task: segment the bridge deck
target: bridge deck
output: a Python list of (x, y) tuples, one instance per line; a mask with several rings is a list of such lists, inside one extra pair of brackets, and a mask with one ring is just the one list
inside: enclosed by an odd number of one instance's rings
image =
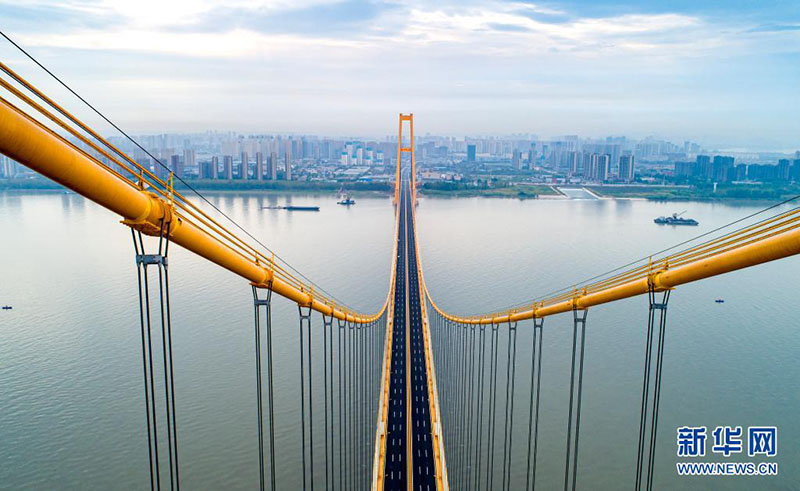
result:
[(415, 230), (413, 219), (412, 201), (408, 185), (404, 185), (400, 197), (398, 209), (399, 216), (396, 265), (390, 376), (384, 459), (381, 483), (384, 489), (398, 489), (434, 490), (438, 487), (437, 473), (441, 475), (441, 464), (437, 466), (436, 457), (442, 458), (440, 452), (434, 452), (433, 421), (431, 413), (437, 410), (431, 404), (431, 391), (426, 343), (425, 323), (423, 317), (421, 283), (418, 269)]

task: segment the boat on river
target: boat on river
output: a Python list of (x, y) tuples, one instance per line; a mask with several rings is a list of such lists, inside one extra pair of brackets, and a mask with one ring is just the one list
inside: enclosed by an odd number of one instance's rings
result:
[(696, 226), (700, 223), (694, 219), (690, 218), (684, 218), (680, 216), (686, 211), (679, 213), (674, 213), (670, 216), (662, 216), (654, 219), (654, 223), (662, 225), (681, 225)]

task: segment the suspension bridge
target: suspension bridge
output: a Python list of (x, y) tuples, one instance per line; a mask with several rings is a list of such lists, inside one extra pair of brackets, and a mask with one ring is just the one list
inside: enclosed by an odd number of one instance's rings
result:
[[(578, 284), (565, 287), (517, 306), (486, 313), (459, 315), (442, 309), (426, 286), (416, 221), (417, 190), (413, 114), (400, 114), (394, 196), (395, 228), (385, 302), (376, 312), (358, 312), (304, 276), (184, 181), (193, 195), (176, 191), (174, 174), (142, 165), (8, 66), (0, 62), (0, 152), (120, 216), (131, 237), (139, 287), (137, 311), (139, 317), (150, 488), (181, 488), (180, 448), (176, 414), (180, 406), (180, 387), (175, 387), (170, 292), (169, 250), (179, 246), (247, 281), (253, 293), (257, 421), (253, 421), (261, 489), (281, 489), (282, 474), (275, 464), (275, 375), (283, 368), (273, 363), (271, 306), (278, 296), (297, 305), (299, 330), (300, 439), (303, 488), (422, 490), (535, 488), (536, 482), (539, 426), (542, 342), (546, 318), (566, 314), (572, 318), (571, 368), (563, 454), (565, 491), (580, 485), (579, 461), (585, 342), (589, 310), (638, 295), (647, 300), (648, 316), (642, 384), (636, 467), (630, 469), (630, 484), (637, 489), (652, 489), (670, 293), (681, 285), (800, 254), (800, 208), (773, 213), (768, 207), (754, 224), (733, 223)], [(517, 331), (533, 330), (532, 357), (517, 360)], [(168, 172), (167, 167), (57, 77), (61, 84)], [(515, 396), (519, 383), (531, 386), (524, 401)], [(524, 415), (524, 433), (515, 432), (514, 416)], [(524, 364), (530, 380), (517, 380), (516, 372)], [(323, 343), (321, 358), (311, 344)]]

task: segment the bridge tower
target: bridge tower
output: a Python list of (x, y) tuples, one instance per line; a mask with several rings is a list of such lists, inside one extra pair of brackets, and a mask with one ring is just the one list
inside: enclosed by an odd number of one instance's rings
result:
[[(401, 162), (403, 153), (409, 153), (411, 165), (410, 174), (411, 196), (414, 204), (416, 201), (416, 186), (415, 169), (414, 138), (413, 113), (405, 114), (399, 113), (399, 120), (397, 162), (395, 186), (395, 203), (399, 203), (400, 199), (401, 185)], [(403, 121), (409, 122), (409, 134), (410, 138), (408, 147), (404, 147), (402, 143), (403, 137)]]

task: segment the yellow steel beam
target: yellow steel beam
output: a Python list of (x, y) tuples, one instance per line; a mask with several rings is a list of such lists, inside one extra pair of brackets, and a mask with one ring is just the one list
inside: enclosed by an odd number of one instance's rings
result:
[(108, 171), (54, 132), (6, 101), (0, 99), (0, 152), (30, 168), (122, 216), (124, 223), (146, 233), (158, 235), (162, 221), (169, 223), (168, 235), (171, 241), (219, 265), (261, 287), (270, 288), (275, 292), (295, 302), (336, 318), (358, 323), (370, 322), (378, 318), (386, 307), (385, 303), (380, 312), (374, 315), (353, 314), (322, 301), (309, 290), (289, 283), (275, 276), (272, 270), (228, 246), (178, 213), (165, 201), (154, 194), (138, 188)]
[(648, 273), (643, 277), (632, 279), (621, 284), (590, 293), (575, 292), (572, 298), (547, 305), (538, 302), (530, 308), (493, 315), (467, 316), (459, 316), (448, 314), (436, 306), (426, 289), (426, 293), (437, 311), (446, 318), (459, 323), (487, 325), (493, 323), (498, 323), (544, 317), (577, 309), (583, 309), (647, 293), (652, 286), (657, 291), (671, 289), (681, 285), (795, 255), (800, 254), (800, 229), (794, 228), (740, 246), (719, 252), (672, 269), (662, 269)]
[[(423, 334), (428, 382), (429, 412), (431, 419), (431, 432), (437, 490), (442, 491), (449, 489), (449, 483), (444, 448), (438, 392), (436, 373), (433, 356), (432, 343), (425, 302), (425, 297), (421, 295), (420, 299), (423, 325)], [(415, 209), (412, 203), (411, 208), (414, 217), (413, 221), (418, 273), (418, 279), (420, 291), (426, 291), (424, 281), (418, 235), (416, 228)]]
[(396, 286), (396, 275), (397, 249), (400, 213), (396, 213), (395, 223), (394, 244), (393, 242), (389, 295), (386, 312), (387, 318), (387, 323), (384, 346), (381, 379), (381, 387), (379, 401), (379, 409), (377, 419), (373, 465), (372, 491), (384, 490), (384, 476), (386, 449), (387, 423), (389, 403), (389, 395), (391, 371), (391, 361), (394, 321), (394, 294)]

